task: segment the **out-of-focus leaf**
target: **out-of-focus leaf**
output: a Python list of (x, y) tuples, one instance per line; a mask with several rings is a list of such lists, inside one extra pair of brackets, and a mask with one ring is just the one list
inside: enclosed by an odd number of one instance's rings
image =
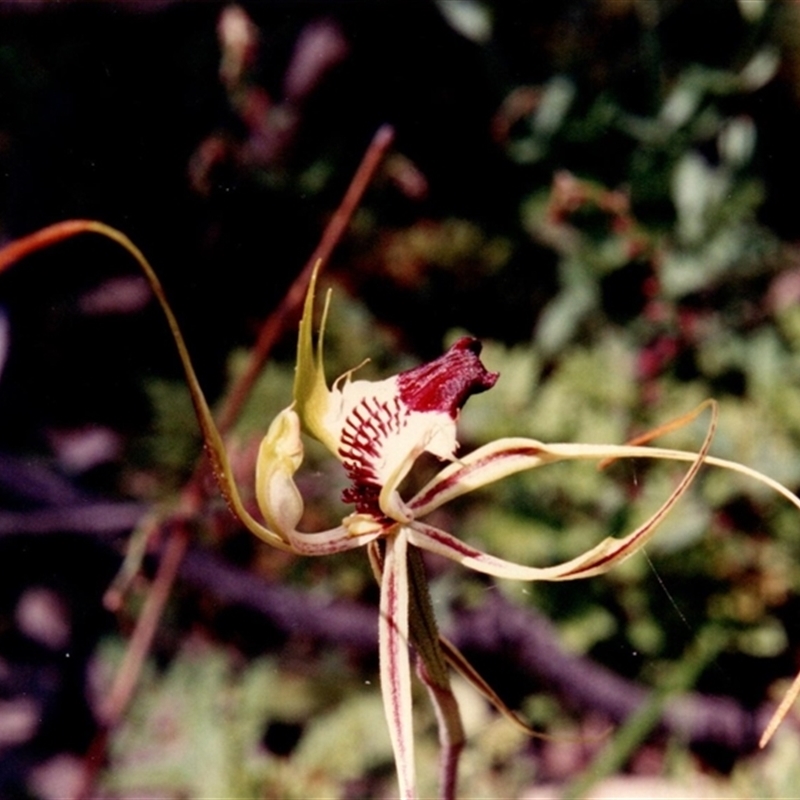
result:
[(477, 43), (484, 44), (491, 38), (492, 28), (492, 21), (490, 11), (487, 5), (477, 0), (436, 0), (436, 5), (452, 28), (465, 37)]

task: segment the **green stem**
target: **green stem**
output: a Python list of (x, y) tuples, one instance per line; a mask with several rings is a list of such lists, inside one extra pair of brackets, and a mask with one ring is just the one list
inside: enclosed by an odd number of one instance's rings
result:
[(458, 762), (464, 745), (465, 736), (457, 701), (452, 691), (448, 664), (442, 649), (438, 630), (432, 606), (425, 569), (420, 550), (411, 546), (408, 551), (409, 579), (409, 636), (417, 657), (417, 674), (427, 689), (436, 714), (441, 751), (440, 762), (440, 797), (444, 800), (455, 800)]

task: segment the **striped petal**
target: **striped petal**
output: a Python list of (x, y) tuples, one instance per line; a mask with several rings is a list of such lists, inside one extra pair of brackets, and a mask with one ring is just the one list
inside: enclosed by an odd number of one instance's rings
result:
[[(509, 438), (499, 439), (475, 450), (442, 470), (406, 504), (416, 519), (423, 517), (455, 498), (519, 472), (566, 460), (597, 460), (603, 465), (620, 458), (643, 458), (685, 461), (696, 461), (701, 456), (707, 463), (735, 470), (755, 477), (780, 491), (778, 484), (763, 476), (737, 464), (708, 457), (708, 451), (717, 423), (718, 409), (715, 401), (706, 401), (699, 409), (708, 407), (711, 411), (711, 421), (702, 447), (699, 453), (631, 444), (620, 445), (559, 443), (549, 444), (526, 438)], [(785, 488), (782, 493), (791, 495)]]
[(400, 791), (399, 795), (402, 800), (414, 800), (416, 796), (411, 684), (408, 619), (409, 593), (407, 555), (407, 530), (402, 526), (395, 535), (386, 538), (381, 585), (379, 632), (379, 649), (382, 696), (394, 754)]
[[(591, 460), (603, 462), (625, 458), (640, 458), (685, 461), (695, 461), (699, 455), (694, 452), (647, 446), (561, 443), (549, 444), (526, 438), (506, 438), (497, 440), (475, 450), (443, 469), (406, 504), (416, 518), (421, 518), (458, 497), (517, 473), (566, 460)], [(707, 457), (706, 462), (748, 474), (752, 472), (733, 463)]]
[[(410, 526), (409, 539), (411, 544), (452, 559), (479, 572), (516, 580), (540, 580), (559, 581), (585, 578), (604, 573), (643, 547), (653, 535), (659, 525), (689, 487), (706, 459), (717, 421), (717, 406), (712, 404), (712, 419), (703, 444), (686, 473), (667, 499), (650, 518), (621, 540), (610, 536), (581, 555), (561, 564), (544, 568), (529, 567), (500, 559), (470, 546), (444, 531), (417, 521)], [(541, 447), (550, 461), (562, 458), (605, 458), (649, 454), (654, 457), (655, 448), (615, 448), (587, 445), (566, 445), (546, 446), (536, 442), (539, 453), (513, 451), (507, 458), (498, 457), (495, 465), (483, 458), (459, 468), (468, 472), (470, 485), (478, 475), (493, 475), (504, 463), (515, 471), (544, 463), (541, 459)], [(445, 482), (441, 494), (445, 495), (457, 491)], [(424, 488), (421, 494), (423, 499), (431, 495)], [(629, 449), (637, 452), (624, 453)]]

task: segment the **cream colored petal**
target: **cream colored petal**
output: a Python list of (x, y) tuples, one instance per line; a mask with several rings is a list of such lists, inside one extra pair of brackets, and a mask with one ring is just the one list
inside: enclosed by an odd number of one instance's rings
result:
[[(706, 459), (717, 421), (717, 405), (711, 404), (712, 418), (702, 446), (694, 456), (690, 467), (679, 483), (666, 500), (648, 520), (622, 539), (609, 537), (581, 555), (569, 561), (552, 567), (542, 568), (528, 567), (496, 558), (468, 545), (446, 532), (420, 522), (414, 522), (409, 528), (409, 540), (411, 544), (448, 557), (480, 572), (516, 580), (543, 580), (558, 581), (585, 578), (604, 573), (643, 547), (654, 534), (658, 526), (689, 487)], [(611, 448), (588, 445), (562, 445), (548, 446), (535, 443), (539, 452), (521, 450), (517, 447), (490, 454), (461, 469), (474, 466), (475, 470), (468, 476), (471, 482), (479, 475), (483, 464), (488, 464), (485, 469), (491, 471), (496, 468), (491, 459), (495, 458), (518, 471), (526, 459), (538, 458), (542, 451), (552, 457), (595, 458), (623, 457), (655, 452), (656, 448), (627, 447)], [(444, 493), (447, 489), (446, 484), (441, 484)], [(505, 451), (506, 459), (500, 456)]]
[(387, 538), (382, 571), (379, 628), (379, 649), (382, 696), (394, 754), (399, 786), (399, 795), (402, 800), (416, 800), (411, 675), (409, 652), (408, 621), (409, 590), (407, 564), (407, 533), (402, 527), (396, 535)]
[[(591, 460), (600, 462), (625, 458), (637, 458), (682, 461), (697, 460), (696, 452), (646, 446), (591, 444), (546, 444), (537, 440), (521, 438), (499, 439), (470, 453), (443, 469), (406, 504), (416, 518), (421, 518), (453, 499), (516, 473), (567, 460)], [(742, 465), (706, 455), (704, 463), (745, 474), (775, 489), (793, 502), (798, 500), (789, 491), (773, 480)]]
[(296, 412), (290, 407), (280, 412), (270, 426), (260, 445), (256, 466), (255, 491), (258, 506), (268, 525), (278, 531), (287, 540), (301, 519), (304, 509), (303, 500), (293, 478), (303, 459), (304, 450), (300, 434), (300, 420)]
[(282, 410), (272, 423), (260, 446), (256, 468), (256, 497), (260, 510), (268, 524), (277, 531), (296, 553), (309, 556), (325, 555), (352, 549), (366, 544), (381, 535), (382, 528), (374, 527), (365, 533), (354, 535), (348, 526), (343, 525), (327, 531), (312, 533), (305, 533), (295, 530), (305, 509), (302, 498), (293, 478), (303, 459), (304, 450), (300, 433), (300, 419), (292, 407)]

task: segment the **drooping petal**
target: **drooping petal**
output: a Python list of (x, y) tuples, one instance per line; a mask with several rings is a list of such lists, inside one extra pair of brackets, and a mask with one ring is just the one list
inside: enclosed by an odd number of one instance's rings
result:
[[(527, 438), (505, 438), (497, 440), (475, 450), (443, 469), (406, 504), (416, 518), (423, 517), (455, 498), (519, 472), (567, 460), (593, 460), (604, 462), (626, 458), (639, 458), (682, 461), (695, 461), (699, 454), (694, 452), (648, 446), (564, 443), (551, 444)], [(794, 496), (774, 481), (742, 465), (705, 455), (705, 463), (742, 473), (761, 481), (790, 499)]]
[(455, 561), (475, 571), (501, 578), (524, 581), (560, 581), (582, 579), (603, 573), (641, 548), (655, 532), (655, 524), (650, 520), (623, 539), (608, 537), (588, 551), (566, 562), (548, 567), (532, 567), (501, 559), (466, 543), (443, 530), (419, 521), (413, 522), (410, 527), (409, 540), (412, 545)]
[(408, 631), (408, 601), (409, 595), (407, 561), (407, 534), (402, 526), (395, 535), (387, 537), (381, 581), (379, 632), (379, 649), (382, 696), (394, 754), (401, 800), (414, 800), (416, 795), (411, 683)]
[[(424, 517), (453, 499), (516, 473), (565, 460), (597, 460), (601, 463), (626, 458), (640, 458), (689, 462), (697, 459), (696, 452), (646, 446), (622, 445), (564, 444), (546, 444), (533, 439), (508, 438), (495, 441), (470, 453), (442, 470), (405, 505), (416, 518)], [(782, 484), (766, 475), (742, 464), (706, 454), (704, 464), (741, 474), (769, 487), (800, 509), (800, 499)]]
[[(406, 504), (416, 518), (423, 517), (455, 498), (520, 472), (567, 460), (587, 460), (604, 461), (628, 458), (639, 458), (684, 461), (694, 461), (698, 454), (694, 452), (647, 446), (561, 443), (551, 444), (527, 438), (505, 438), (496, 440), (467, 454), (442, 470)], [(708, 456), (705, 462), (753, 475), (748, 468)]]
[(409, 527), (409, 543), (420, 548), (455, 561), (466, 567), (482, 573), (511, 580), (534, 581), (556, 581), (588, 577), (588, 573), (576, 572), (582, 565), (585, 555), (566, 563), (550, 567), (539, 568), (522, 565), (496, 557), (468, 544), (443, 530), (416, 520)]
[[(469, 546), (449, 533), (415, 520), (409, 528), (409, 540), (411, 544), (445, 556), (483, 573), (518, 580), (541, 580), (560, 581), (591, 577), (605, 572), (643, 547), (655, 532), (658, 526), (689, 487), (706, 459), (717, 421), (717, 405), (711, 404), (712, 418), (703, 443), (687, 471), (666, 500), (645, 522), (628, 535), (620, 539), (609, 537), (579, 556), (561, 564), (544, 568), (529, 567), (500, 559)], [(524, 461), (544, 455), (578, 458), (601, 458), (649, 455), (653, 457), (665, 457), (653, 455), (655, 448), (627, 447), (616, 448), (588, 445), (543, 445), (535, 442), (540, 453), (521, 452), (516, 447), (505, 460), (507, 468), (513, 466), (515, 472), (523, 468)], [(504, 463), (500, 457), (498, 464), (482, 467), (485, 458), (473, 462), (475, 469), (470, 473), (468, 464), (465, 479), (471, 483), (482, 470), (492, 474)], [(544, 462), (540, 461), (528, 466), (537, 466)], [(423, 499), (427, 494), (423, 488)], [(442, 493), (449, 491), (445, 486)]]
[[(567, 443), (549, 444), (526, 438), (509, 438), (499, 439), (475, 450), (443, 469), (405, 505), (415, 518), (423, 517), (448, 502), (464, 494), (519, 472), (564, 460), (597, 460), (601, 469), (614, 461), (625, 458), (642, 458), (681, 461), (696, 461), (698, 453), (659, 447), (643, 446), (644, 442), (669, 432), (696, 418), (703, 410), (710, 409), (712, 413), (711, 427), (707, 436), (713, 435), (718, 413), (716, 401), (707, 400), (690, 412), (622, 445), (584, 444)], [(800, 508), (800, 499), (780, 483), (759, 472), (739, 463), (706, 455), (703, 463), (744, 475), (771, 488)]]

